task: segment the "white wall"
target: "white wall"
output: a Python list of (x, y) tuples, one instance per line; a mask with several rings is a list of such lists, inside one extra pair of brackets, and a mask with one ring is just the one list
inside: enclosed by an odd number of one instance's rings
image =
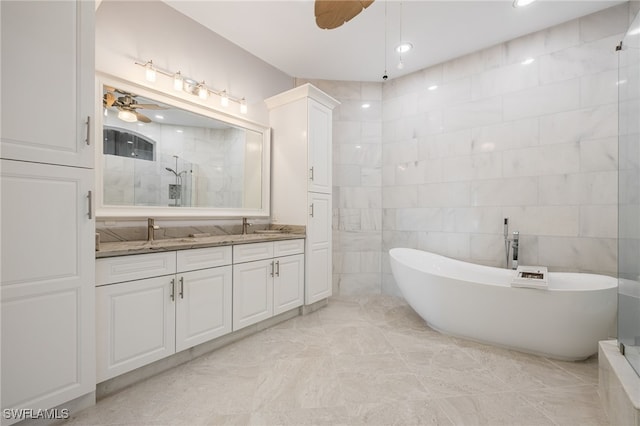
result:
[[(128, 1), (106, 0), (101, 2), (96, 12), (96, 70), (110, 74), (145, 86), (154, 87), (144, 79), (144, 68), (134, 65), (135, 61), (153, 60), (155, 65), (168, 71), (180, 71), (184, 75), (206, 83), (209, 87), (221, 90), (226, 89), (233, 97), (246, 97), (249, 111), (246, 118), (262, 124), (268, 124), (268, 111), (263, 100), (293, 87), (293, 78), (287, 75), (159, 1)], [(226, 109), (219, 107), (219, 100), (212, 96), (204, 105), (240, 116), (238, 104), (233, 103)], [(163, 87), (170, 93), (177, 93), (172, 90), (170, 78), (159, 76), (155, 87)], [(198, 96), (184, 95), (186, 99), (200, 103)]]

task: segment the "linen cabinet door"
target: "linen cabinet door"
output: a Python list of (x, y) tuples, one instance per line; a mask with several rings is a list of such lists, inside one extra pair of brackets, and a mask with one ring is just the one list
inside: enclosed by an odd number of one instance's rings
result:
[(332, 294), (331, 255), (332, 245), (331, 232), (331, 195), (327, 194), (309, 193), (310, 206), (308, 228), (306, 257), (305, 304), (310, 304), (328, 297)]
[(233, 266), (233, 329), (235, 331), (269, 318), (273, 315), (273, 286), (274, 264), (273, 259), (268, 259), (257, 261), (237, 264)]
[(309, 99), (308, 102), (308, 149), (310, 173), (310, 178), (308, 190), (312, 192), (328, 193), (332, 193), (332, 169), (331, 165), (332, 153), (332, 111), (315, 100)]
[(88, 393), (95, 389), (94, 294), (94, 221), (89, 214), (88, 196), (93, 184), (93, 170), (16, 161), (2, 160), (0, 164), (1, 225), (2, 233), (1, 245), (2, 257), (1, 280), (1, 357), (1, 392), (3, 409), (51, 408)]
[(179, 274), (176, 286), (176, 352), (180, 351), (221, 336), (232, 331), (232, 266), (220, 267), (194, 271)]
[(101, 382), (175, 353), (175, 300), (176, 295), (175, 276), (171, 275), (102, 286), (96, 289), (97, 341), (97, 383)]
[(94, 163), (94, 124), (95, 94), (94, 23), (95, 5), (93, 1), (1, 1), (0, 5), (1, 31), (2, 92), (0, 101), (4, 107), (1, 112), (2, 132), (2, 158), (92, 168)]

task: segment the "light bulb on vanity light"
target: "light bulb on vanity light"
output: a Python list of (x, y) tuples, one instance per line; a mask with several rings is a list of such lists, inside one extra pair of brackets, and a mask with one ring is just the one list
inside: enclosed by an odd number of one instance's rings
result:
[(154, 69), (152, 61), (151, 60), (146, 63), (145, 68), (145, 76), (147, 81), (151, 82), (155, 82), (156, 80), (156, 70)]
[(222, 107), (228, 107), (229, 105), (229, 98), (225, 89), (221, 94), (220, 103)]
[(173, 84), (174, 90), (181, 91), (183, 88), (183, 78), (180, 71), (179, 71), (174, 74), (173, 79)]
[(204, 81), (199, 85), (198, 90), (198, 95), (201, 99), (206, 100), (208, 97), (208, 90), (205, 85)]

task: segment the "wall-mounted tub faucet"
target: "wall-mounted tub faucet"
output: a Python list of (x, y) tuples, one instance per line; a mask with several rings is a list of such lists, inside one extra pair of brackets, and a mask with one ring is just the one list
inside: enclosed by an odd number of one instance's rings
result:
[(515, 270), (518, 266), (519, 236), (519, 232), (514, 230), (513, 234), (512, 243), (512, 257), (511, 268)]

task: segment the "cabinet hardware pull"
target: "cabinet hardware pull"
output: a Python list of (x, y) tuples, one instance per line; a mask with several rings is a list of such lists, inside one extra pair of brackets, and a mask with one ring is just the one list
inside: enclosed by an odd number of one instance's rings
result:
[(184, 299), (184, 278), (182, 277), (180, 277), (180, 290), (179, 294), (181, 299)]
[(314, 169), (313, 165), (310, 169), (310, 180), (313, 181), (314, 181)]
[(274, 277), (274, 263), (272, 260), (271, 265), (271, 274), (270, 272), (271, 277)]
[(86, 136), (85, 141), (86, 145), (90, 145), (90, 128), (91, 130), (90, 121), (90, 116), (87, 116), (86, 125)]
[(93, 219), (93, 208), (92, 195), (92, 191), (88, 191), (87, 200), (88, 198), (88, 217), (90, 220)]
[(275, 262), (276, 268), (276, 277), (279, 277), (279, 260)]
[(172, 279), (171, 282), (171, 290), (170, 297), (172, 301), (175, 301), (175, 279)]
[(310, 206), (310, 213), (309, 213), (311, 217), (314, 217), (314, 205), (313, 202)]

